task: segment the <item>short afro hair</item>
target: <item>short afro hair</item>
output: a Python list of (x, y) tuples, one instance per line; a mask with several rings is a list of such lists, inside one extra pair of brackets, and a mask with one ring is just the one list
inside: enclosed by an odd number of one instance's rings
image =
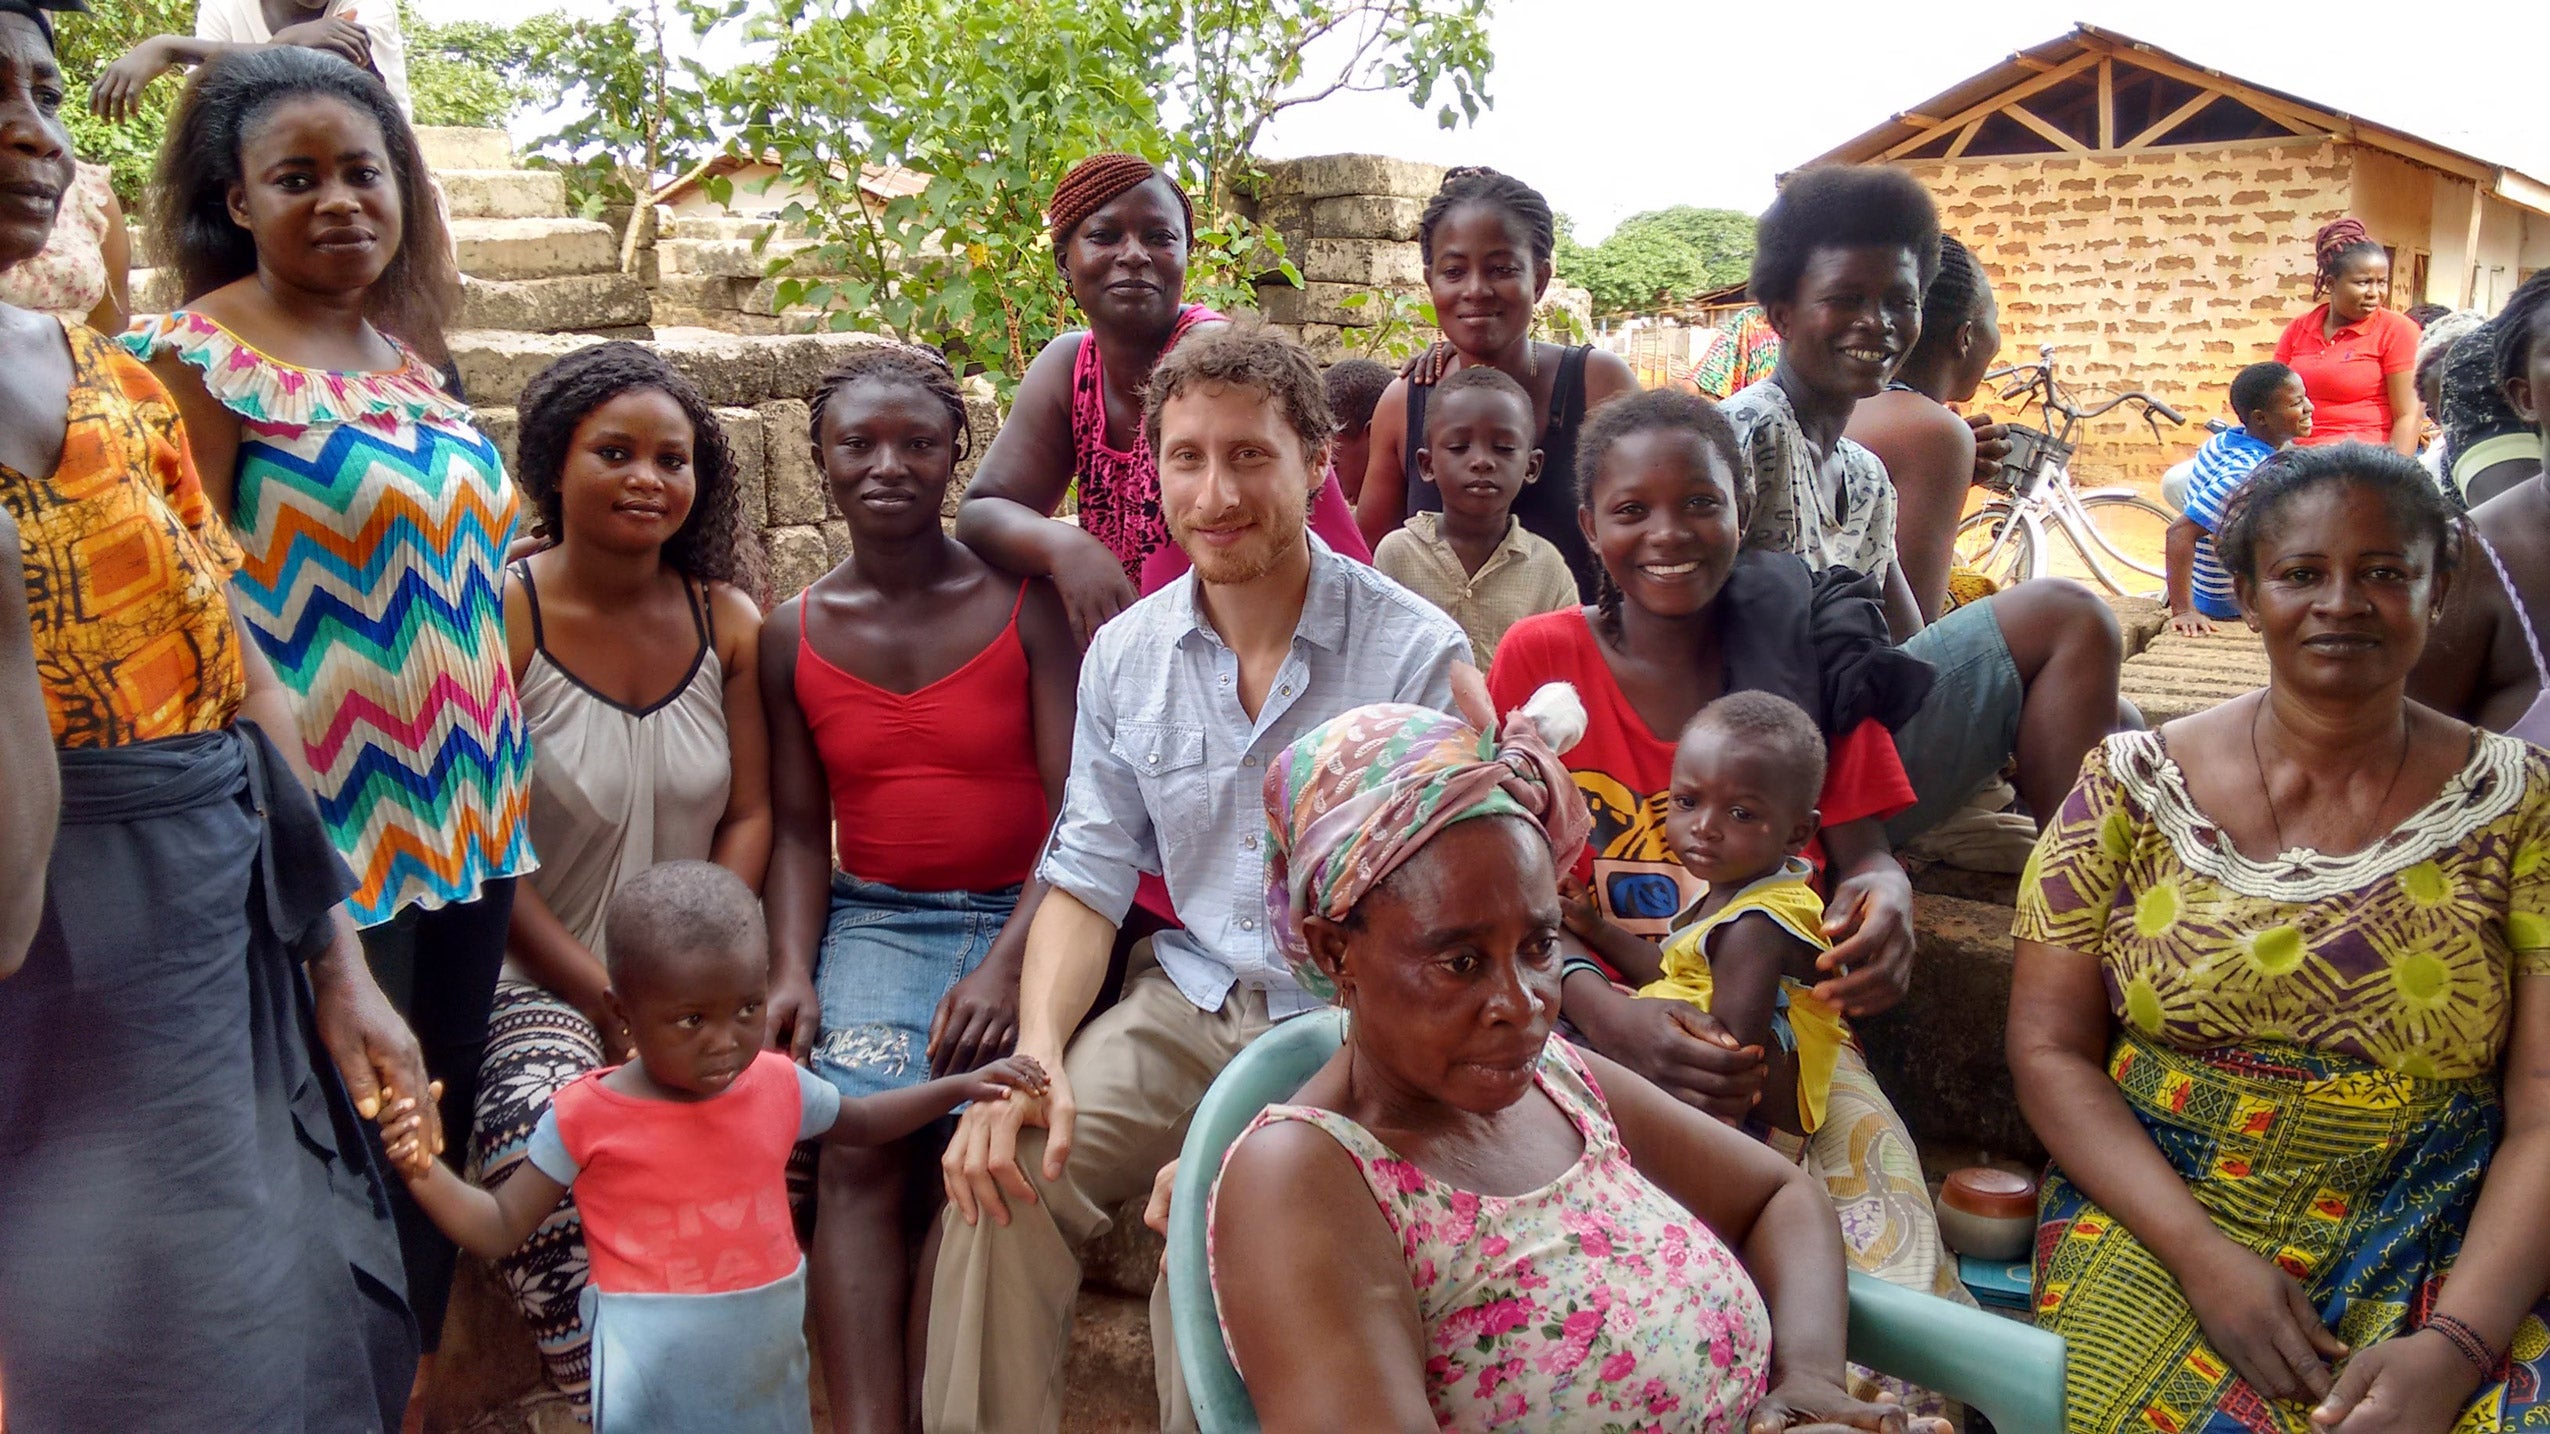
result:
[[(1535, 412), (1530, 393), (1517, 381), (1493, 365), (1479, 364), (1462, 368), (1446, 375), (1434, 385), (1434, 395), (1428, 404), (1426, 432), (1417, 436), (1420, 447), (1429, 444), (1435, 426), (1444, 410), (1443, 400), (1455, 393), (1476, 389), (1495, 393), (1521, 405), (1524, 426), (1528, 433)], [(1538, 446), (1534, 436), (1533, 445)]]
[(2233, 414), (2240, 423), (2247, 424), (2251, 415), (2269, 403), (2287, 382), (2295, 376), (2294, 371), (2283, 363), (2271, 360), (2247, 365), (2235, 377), (2230, 386), (2228, 397)]
[(2457, 517), (2421, 464), (2385, 446), (2353, 441), (2315, 447), (2288, 449), (2260, 462), (2228, 504), (2212, 541), (2225, 570), (2243, 580), (2256, 580), (2258, 549), (2294, 501), (2322, 487), (2340, 483), (2359, 486), (2377, 493), (2411, 539), (2430, 543), (2439, 573), (2458, 565)]
[(1368, 426), (1380, 399), (1395, 376), (1392, 368), (1370, 359), (1350, 357), (1334, 363), (1324, 373), (1324, 383), (1328, 400), (1342, 431)]
[(1273, 401), (1287, 424), (1301, 440), (1304, 461), (1313, 463), (1336, 435), (1336, 422), (1319, 369), (1299, 341), (1255, 322), (1233, 322), (1192, 332), (1156, 364), (1146, 390), (1143, 420), (1145, 441), (1156, 455), (1160, 441), (1163, 409), (1168, 401), (1207, 384), (1248, 388)]
[(622, 987), (632, 977), (645, 979), (683, 956), (767, 951), (764, 921), (758, 898), (744, 881), (726, 868), (707, 861), (685, 860), (657, 864), (618, 886), (605, 914), (605, 964), (613, 985)]
[(1704, 706), (1684, 728), (1683, 742), (1705, 732), (1721, 735), (1750, 753), (1762, 757), (1786, 779), (1783, 793), (1797, 803), (1796, 816), (1814, 809), (1823, 784), (1827, 762), (1827, 743), (1815, 720), (1793, 702), (1767, 691), (1747, 690), (1724, 695)]
[(1906, 250), (1917, 262), (1920, 286), (1926, 290), (1940, 271), (1940, 226), (1936, 203), (1920, 182), (1904, 170), (1884, 165), (1829, 165), (1810, 168), (1792, 177), (1758, 221), (1748, 290), (1754, 301), (1765, 305), (1792, 302), (1814, 251), (1820, 248), (1892, 247)]

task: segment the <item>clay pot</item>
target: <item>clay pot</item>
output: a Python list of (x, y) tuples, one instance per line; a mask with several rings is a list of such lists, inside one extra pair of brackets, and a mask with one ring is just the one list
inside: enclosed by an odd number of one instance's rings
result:
[(2037, 1181), (2026, 1175), (1993, 1167), (1965, 1167), (1952, 1172), (1944, 1182), (1937, 1209), (1942, 1238), (1952, 1250), (1983, 1260), (2006, 1263), (2028, 1259), (2037, 1221)]

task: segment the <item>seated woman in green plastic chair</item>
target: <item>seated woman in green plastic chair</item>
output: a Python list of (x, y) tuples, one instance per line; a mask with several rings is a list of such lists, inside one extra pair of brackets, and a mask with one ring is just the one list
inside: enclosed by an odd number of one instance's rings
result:
[(1853, 1400), (1842, 1387), (1846, 1317), (1841, 1243), (1822, 1190), (1798, 1168), (1612, 1063), (1557, 1040), (1560, 909), (1552, 853), (1581, 847), (1588, 813), (1542, 731), (1567, 744), (1584, 726), (1572, 689), (1553, 685), (1507, 721), (1501, 741), (1455, 716), (1402, 704), (1361, 707), (1313, 729), (1270, 766), (1271, 927), (1306, 984), (1347, 1011), (1345, 1043), (1289, 1104), (1270, 1106), (1231, 1149), (1209, 1211), (1210, 1263), (1227, 1343), (1266, 1430), (1773, 1430), (1804, 1427), (1904, 1430), (1902, 1410)]

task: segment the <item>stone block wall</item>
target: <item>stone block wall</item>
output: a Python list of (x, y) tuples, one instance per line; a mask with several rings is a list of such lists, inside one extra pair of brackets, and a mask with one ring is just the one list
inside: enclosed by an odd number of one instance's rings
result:
[(1323, 364), (1349, 353), (1345, 328), (1375, 326), (1387, 311), (1377, 298), (1358, 307), (1344, 302), (1353, 295), (1402, 293), (1424, 298), (1421, 252), (1416, 241), (1418, 218), (1442, 181), (1443, 167), (1381, 156), (1346, 154), (1269, 162), (1248, 203), (1257, 222), (1278, 234), (1304, 283), (1299, 288), (1278, 277), (1257, 287), (1258, 302), (1265, 321), (1301, 340)]
[[(2000, 301), (2004, 364), (2034, 361), (2039, 343), (2053, 343), (2057, 373), (2092, 407), (2097, 390), (2144, 388), (2192, 420), (2157, 444), (2142, 423), (2122, 412), (2089, 425), (2073, 468), (2083, 483), (2129, 482), (2154, 489), (2166, 467), (2192, 454), (2203, 438), (2202, 419), (2227, 413), (2228, 382), (2245, 365), (2270, 358), (2282, 327), (2313, 305), (2311, 232), (2345, 212), (2353, 171), (2354, 151), (2333, 140), (2161, 148), (2134, 154), (2056, 155), (1906, 162), (1939, 199), (1945, 228), (1976, 251)], [(1979, 400), (1997, 413), (2004, 409), (1986, 392)]]

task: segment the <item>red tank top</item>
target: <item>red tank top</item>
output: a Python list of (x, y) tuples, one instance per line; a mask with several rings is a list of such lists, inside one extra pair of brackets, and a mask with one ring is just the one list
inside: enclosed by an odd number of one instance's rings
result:
[(956, 671), (907, 695), (877, 687), (828, 662), (805, 640), (803, 608), (794, 687), (831, 790), (838, 861), (851, 876), (912, 891), (991, 891), (1022, 883), (1030, 874), (1051, 820), (1036, 758), (1027, 656), (1016, 628), (1024, 587), (1004, 630)]

